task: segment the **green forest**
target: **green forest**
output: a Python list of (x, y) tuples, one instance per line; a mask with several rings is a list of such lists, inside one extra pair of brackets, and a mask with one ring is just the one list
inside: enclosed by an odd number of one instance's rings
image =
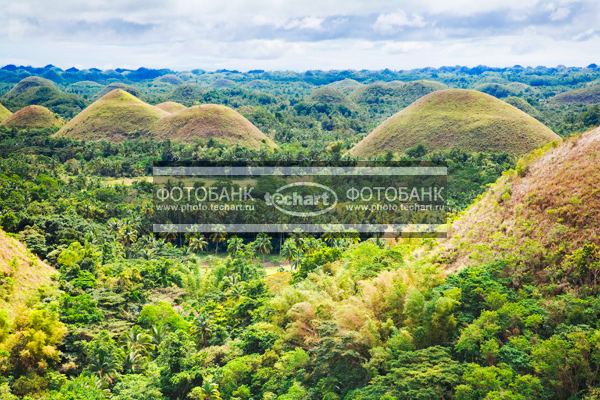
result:
[[(33, 399), (64, 400), (435, 400), (600, 399), (600, 192), (597, 187), (600, 170), (600, 68), (593, 64), (586, 67), (447, 67), (412, 70), (276, 71), (115, 69), (38, 68), (8, 65), (0, 69), (0, 102), (8, 111), (0, 136), (0, 400)], [(453, 226), (448, 239), (293, 233), (287, 235), (154, 232), (152, 168), (157, 161), (208, 161), (228, 163), (249, 160), (288, 163), (362, 160), (348, 151), (387, 119), (422, 98), (449, 89), (470, 89), (502, 100), (548, 127), (560, 138), (531, 151), (507, 152), (502, 144), (481, 153), (440, 141), (446, 147), (433, 149), (420, 144), (398, 152), (382, 148), (372, 161), (433, 161), (448, 166), (448, 225)], [(87, 140), (61, 133), (61, 126), (34, 127), (6, 122), (30, 106), (43, 106), (66, 125), (95, 102), (117, 88), (152, 106), (174, 101), (187, 108), (212, 103), (233, 108), (276, 145), (251, 147), (218, 137), (197, 137), (190, 140), (157, 140), (143, 129), (125, 132), (126, 140)], [(493, 137), (496, 127), (493, 121), (476, 132)]]

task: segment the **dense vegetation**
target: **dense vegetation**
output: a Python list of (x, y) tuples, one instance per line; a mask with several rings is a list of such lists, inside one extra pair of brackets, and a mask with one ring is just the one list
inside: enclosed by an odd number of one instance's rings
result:
[[(490, 257), (456, 273), (443, 270), (450, 262), (435, 240), (369, 238), (365, 236), (308, 236), (299, 232), (285, 237), (185, 234), (152, 235), (152, 183), (147, 179), (156, 160), (337, 160), (375, 125), (428, 90), (449, 87), (477, 87), (492, 95), (513, 97), (512, 103), (534, 108), (542, 122), (561, 127), (563, 137), (598, 123), (596, 106), (550, 103), (550, 97), (598, 80), (597, 68), (444, 68), (413, 71), (249, 72), (228, 71), (179, 73), (166, 70), (108, 71), (6, 66), (0, 72), (0, 79), (8, 84), (6, 92), (28, 75), (41, 75), (63, 90), (90, 102), (109, 82), (122, 81), (153, 105), (170, 99), (188, 105), (210, 102), (232, 106), (274, 139), (280, 148), (255, 150), (202, 139), (190, 144), (136, 140), (94, 142), (53, 136), (57, 129), (0, 128), (0, 227), (9, 237), (24, 242), (31, 253), (18, 257), (0, 241), (0, 258), (7, 266), (0, 284), (0, 399), (41, 398), (54, 400), (113, 399), (125, 400), (242, 399), (286, 400), (305, 399), (461, 399), (597, 399), (600, 395), (600, 303), (598, 299), (600, 260), (594, 204), (577, 219), (572, 211), (582, 199), (553, 187), (568, 204), (547, 214), (544, 196), (525, 196), (510, 208), (518, 218), (530, 207), (556, 219), (575, 218), (586, 238), (581, 241), (554, 232), (548, 241), (511, 242), (510, 231), (530, 235), (538, 220), (518, 220), (519, 225), (486, 236), (486, 242), (465, 231), (461, 252), (475, 250)], [(520, 161), (507, 154), (467, 153), (461, 150), (433, 151), (420, 144), (400, 154), (381, 155), (379, 159), (409, 160), (426, 159), (449, 165), (449, 205), (463, 218), (474, 210), (465, 210), (498, 178), (511, 181), (516, 194), (500, 184), (490, 197), (496, 208), (517, 199), (517, 182), (535, 170), (528, 158)], [(32, 282), (43, 273), (31, 262), (36, 256), (56, 269), (51, 278), (43, 279), (30, 298), (11, 302), (19, 290), (16, 271), (26, 269)], [(578, 179), (580, 189), (597, 175), (597, 163), (586, 162), (586, 179)], [(564, 144), (548, 146), (544, 151), (585, 148), (578, 138)], [(13, 111), (24, 105), (13, 98), (5, 105)], [(404, 81), (427, 80), (402, 91)], [(586, 201), (596, 199), (599, 192), (590, 190)]]

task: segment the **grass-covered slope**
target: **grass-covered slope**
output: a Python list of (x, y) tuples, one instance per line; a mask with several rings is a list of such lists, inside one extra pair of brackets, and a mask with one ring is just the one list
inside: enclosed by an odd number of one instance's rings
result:
[(566, 267), (573, 261), (571, 253), (590, 241), (600, 246), (600, 220), (597, 215), (600, 208), (600, 165), (598, 161), (600, 154), (600, 127), (579, 136), (574, 137), (557, 146), (548, 145), (546, 149), (533, 152), (522, 159), (514, 172), (505, 175), (484, 195), (453, 224), (451, 238), (437, 257), (438, 261), (451, 269), (459, 269), (463, 267), (503, 259), (514, 260), (534, 268), (538, 265), (557, 264)]
[(147, 135), (159, 119), (169, 114), (169, 113), (142, 101), (126, 91), (119, 89), (115, 89), (98, 100), (88, 107), (65, 125), (56, 135), (91, 141), (106, 139), (112, 141), (122, 141), (128, 138), (135, 139), (138, 131), (143, 135)]
[(155, 131), (158, 139), (163, 140), (168, 139), (185, 142), (192, 142), (195, 138), (206, 139), (212, 138), (221, 142), (231, 144), (238, 144), (250, 148), (258, 148), (264, 145), (275, 147), (273, 142), (257, 128), (239, 113), (225, 106), (206, 104), (185, 109), (169, 115), (158, 121)]
[(170, 102), (164, 102), (156, 105), (156, 107), (162, 110), (167, 112), (172, 113), (185, 109), (186, 107), (180, 103), (174, 102), (168, 101)]
[(420, 99), (387, 120), (351, 149), (350, 153), (355, 156), (370, 157), (385, 154), (390, 151), (394, 153), (401, 153), (421, 143), (429, 150), (445, 150), (456, 148), (469, 152), (506, 152), (510, 154), (525, 154), (550, 142), (561, 139), (555, 133), (538, 121), (516, 108), (492, 96), (472, 90), (452, 89), (432, 93)]
[(12, 115), (12, 112), (5, 107), (1, 104), (0, 105), (0, 122), (1, 122)]
[(21, 129), (52, 128), (60, 127), (65, 123), (60, 117), (44, 107), (36, 105), (30, 105), (9, 116), (9, 117), (3, 120), (1, 124), (8, 127), (13, 127)]
[(26, 300), (31, 297), (41, 285), (52, 285), (51, 276), (58, 273), (57, 271), (40, 260), (35, 256), (28, 252), (25, 246), (17, 240), (7, 236), (5, 232), (0, 230), (0, 271), (1, 277), (0, 282), (0, 310), (6, 310), (11, 319), (23, 311), (22, 308)]
[(553, 101), (564, 104), (569, 103), (600, 104), (600, 85), (599, 85), (589, 87), (571, 91), (559, 94), (550, 99)]

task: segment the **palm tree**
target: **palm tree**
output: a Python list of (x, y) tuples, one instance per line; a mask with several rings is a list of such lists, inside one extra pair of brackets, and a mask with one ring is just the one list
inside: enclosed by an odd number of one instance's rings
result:
[(189, 247), (195, 252), (200, 252), (204, 250), (207, 247), (208, 243), (205, 239), (204, 235), (200, 234), (197, 234), (189, 238)]
[(128, 343), (125, 349), (125, 355), (123, 360), (122, 367), (123, 371), (127, 371), (136, 372), (136, 371), (142, 363), (145, 357), (141, 355), (140, 349), (133, 345)]
[(202, 337), (202, 342), (204, 347), (207, 347), (207, 336), (209, 332), (212, 332), (212, 326), (210, 318), (207, 314), (202, 313), (197, 315), (194, 321), (194, 325), (192, 328), (192, 334), (197, 337)]
[(213, 229), (215, 230), (210, 236), (211, 240), (215, 243), (215, 255), (217, 254), (218, 250), (218, 244), (223, 241), (224, 241), (228, 233), (224, 232), (224, 228), (222, 225), (218, 225)]
[(228, 245), (227, 250), (233, 257), (241, 250), (243, 249), (243, 241), (242, 239), (235, 236), (234, 236), (227, 241)]
[(262, 232), (263, 233), (259, 233), (255, 242), (255, 246), (259, 253), (261, 253), (263, 261), (264, 261), (264, 255), (270, 253), (272, 250), (272, 246), (271, 239), (266, 233)]
[(173, 224), (169, 224), (165, 225), (161, 225), (162, 232), (160, 234), (162, 238), (169, 242), (176, 239), (177, 237), (177, 226)]
[(138, 235), (137, 231), (130, 225), (126, 224), (120, 228), (119, 232), (120, 240), (121, 244), (126, 248), (126, 255), (129, 259), (131, 245), (137, 241)]
[(282, 247), (281, 254), (288, 262), (292, 263), (292, 268), (297, 269), (301, 255), (302, 255), (302, 249), (298, 247), (292, 238), (288, 238), (284, 243)]
[(151, 336), (144, 332), (140, 327), (136, 325), (122, 335), (120, 340), (127, 346), (134, 348), (138, 351), (140, 355), (144, 356), (148, 354), (153, 347), (152, 340)]
[(106, 384), (110, 384), (116, 376), (119, 371), (119, 365), (118, 361), (115, 356), (109, 353), (104, 349), (100, 349), (98, 353), (93, 357), (90, 363), (89, 368), (90, 372), (98, 377), (103, 380)]
[(161, 324), (159, 325), (153, 325), (150, 330), (149, 335), (151, 339), (151, 342), (154, 348), (154, 353), (156, 353), (160, 344), (165, 340), (168, 334), (168, 324)]
[(220, 393), (218, 389), (218, 384), (214, 383), (211, 376), (208, 376), (203, 379), (203, 384), (201, 387), (197, 387), (193, 389), (189, 396), (191, 398), (194, 400), (221, 400)]

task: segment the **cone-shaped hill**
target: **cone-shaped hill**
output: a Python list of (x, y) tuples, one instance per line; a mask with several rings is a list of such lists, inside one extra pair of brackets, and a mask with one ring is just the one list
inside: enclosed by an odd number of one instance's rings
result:
[(186, 108), (185, 106), (181, 104), (176, 102), (168, 101), (169, 102), (164, 102), (156, 105), (156, 107), (162, 110), (167, 112), (172, 113), (182, 110)]
[(12, 115), (12, 112), (6, 108), (1, 104), (0, 105), (0, 123), (4, 120)]
[(9, 317), (13, 318), (23, 311), (20, 307), (25, 307), (25, 301), (34, 294), (40, 286), (45, 285), (49, 286), (53, 284), (51, 278), (52, 274), (57, 274), (59, 272), (28, 253), (26, 247), (18, 241), (12, 238), (6, 236), (5, 232), (0, 230), (0, 273), (4, 277), (11, 277), (14, 281), (14, 289), (6, 296), (0, 297), (0, 309), (5, 310), (9, 313)]
[[(598, 186), (600, 179), (600, 164), (597, 159), (600, 152), (600, 128), (591, 131), (556, 145), (549, 145), (526, 156), (520, 161), (515, 171), (500, 178), (481, 199), (468, 209), (452, 226), (450, 238), (441, 245), (434, 259), (451, 270), (503, 260), (518, 266), (523, 270), (528, 269), (533, 270), (538, 278), (556, 277), (563, 272), (563, 277), (576, 276), (581, 272), (569, 272), (567, 268), (575, 268), (572, 256), (577, 249), (581, 249), (589, 241), (600, 247), (600, 220), (598, 216), (600, 205)], [(553, 271), (541, 269), (553, 266), (557, 268)]]
[(120, 89), (124, 91), (129, 93), (138, 98), (142, 97), (142, 94), (140, 90), (133, 86), (122, 83), (116, 82), (117, 83), (112, 83), (108, 85), (96, 94), (95, 99), (96, 100), (108, 94), (116, 89)]
[[(262, 146), (277, 147), (272, 141), (240, 114), (228, 107), (217, 105), (204, 105), (186, 108), (176, 103), (161, 103), (161, 107), (149, 105), (123, 90), (116, 89), (95, 102), (70, 121), (54, 135), (64, 136), (91, 141), (106, 140), (118, 142), (130, 139), (170, 140), (184, 142), (193, 142), (195, 138), (206, 139), (213, 138), (224, 143), (239, 144), (249, 148), (258, 148)], [(182, 108), (178, 111), (171, 112), (164, 109)]]
[(11, 101), (23, 104), (38, 104), (52, 99), (63, 94), (52, 81), (36, 76), (30, 76), (22, 80), (1, 98), (6, 101)]
[(2, 121), (1, 125), (22, 129), (36, 129), (61, 127), (65, 122), (58, 116), (43, 106), (31, 105), (23, 108)]
[(388, 153), (401, 153), (421, 143), (430, 151), (458, 148), (468, 152), (505, 152), (518, 155), (524, 154), (561, 138), (540, 122), (518, 109), (490, 95), (472, 90), (452, 89), (435, 92), (423, 97), (388, 119), (350, 150), (351, 155), (365, 157), (371, 157)]
[(244, 117), (236, 111), (221, 105), (206, 104), (188, 108), (169, 115), (161, 119), (156, 125), (155, 133), (158, 140), (170, 139), (175, 141), (192, 142), (195, 138), (206, 139), (214, 138), (224, 143), (233, 144), (239, 144), (249, 148), (258, 148), (265, 145), (269, 147), (277, 147), (272, 141)]
[(82, 140), (95, 141), (104, 139), (117, 142), (138, 137), (134, 132), (140, 132), (147, 136), (157, 121), (169, 113), (142, 101), (131, 94), (121, 89), (115, 89), (93, 103), (65, 125), (56, 135), (61, 136), (66, 136)]

